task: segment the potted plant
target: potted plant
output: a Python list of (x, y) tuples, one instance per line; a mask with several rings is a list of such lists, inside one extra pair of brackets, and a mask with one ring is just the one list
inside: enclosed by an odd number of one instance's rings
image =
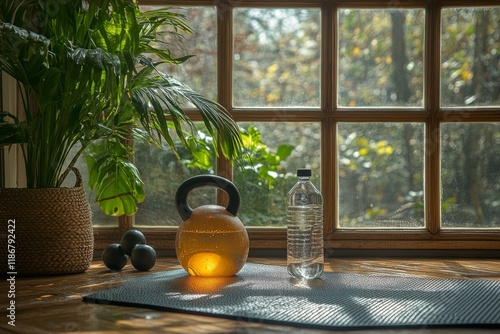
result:
[[(17, 80), (22, 106), (21, 116), (11, 111), (2, 111), (0, 115), (0, 146), (20, 145), (25, 164), (27, 189), (0, 189), (0, 235), (3, 246), (8, 242), (7, 223), (15, 219), (16, 243), (16, 272), (27, 274), (54, 274), (86, 271), (91, 259), (93, 242), (88, 202), (77, 204), (63, 202), (68, 195), (61, 195), (63, 203), (51, 206), (48, 213), (42, 214), (43, 208), (34, 208), (34, 203), (43, 196), (38, 192), (75, 191), (81, 199), (82, 189), (80, 176), (74, 188), (62, 188), (62, 183), (85, 150), (92, 147), (86, 159), (89, 167), (89, 186), (96, 191), (96, 197), (105, 213), (113, 215), (133, 214), (144, 197), (140, 175), (130, 158), (134, 148), (130, 145), (130, 137), (159, 145), (164, 139), (175, 152), (172, 134), (177, 135), (187, 150), (191, 148), (186, 138), (195, 134), (195, 125), (182, 108), (189, 103), (198, 110), (210, 135), (220, 140), (214, 141), (215, 151), (232, 160), (238, 156), (242, 143), (237, 124), (219, 104), (194, 91), (180, 81), (158, 70), (158, 65), (165, 63), (180, 64), (189, 59), (189, 55), (175, 57), (171, 49), (173, 41), (179, 41), (179, 31), (190, 32), (184, 16), (167, 9), (142, 12), (135, 0), (92, 0), (70, 1), (20, 0), (0, 3), (0, 69)], [(70, 251), (83, 254), (77, 266), (61, 264), (49, 269), (51, 263), (68, 261)], [(64, 213), (57, 219), (56, 207), (80, 207), (81, 211), (71, 218)], [(12, 192), (28, 192), (27, 203)], [(56, 200), (50, 196), (40, 206), (46, 206)], [(55, 231), (67, 231), (67, 236), (60, 235), (54, 236)], [(5, 259), (8, 255), (3, 248), (0, 255)], [(12, 211), (14, 206), (19, 207), (20, 212)], [(41, 268), (31, 269), (36, 263)]]

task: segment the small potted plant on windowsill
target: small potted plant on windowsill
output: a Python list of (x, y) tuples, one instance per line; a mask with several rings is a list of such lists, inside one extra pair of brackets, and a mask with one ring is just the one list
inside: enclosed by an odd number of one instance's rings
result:
[[(198, 110), (210, 134), (220, 140), (214, 143), (216, 151), (233, 160), (239, 154), (242, 143), (237, 124), (222, 107), (170, 76), (159, 71), (157, 66), (162, 63), (181, 64), (191, 56), (175, 57), (171, 51), (172, 41), (179, 42), (179, 31), (191, 32), (183, 16), (166, 9), (141, 12), (135, 0), (97, 0), (63, 1), (19, 0), (1, 2), (0, 7), (0, 69), (17, 80), (19, 94), (22, 99), (22, 111), (18, 116), (12, 111), (2, 111), (0, 115), (0, 146), (20, 145), (26, 168), (27, 189), (0, 189), (0, 243), (5, 246), (8, 241), (8, 223), (15, 220), (16, 268), (5, 268), (5, 260), (1, 270), (30, 275), (73, 273), (87, 270), (92, 257), (93, 237), (88, 201), (83, 193), (80, 176), (75, 188), (62, 188), (62, 183), (84, 151), (93, 145), (92, 152), (87, 158), (90, 174), (89, 186), (94, 188), (102, 210), (111, 215), (133, 214), (137, 210), (136, 203), (142, 201), (144, 194), (139, 173), (129, 158), (134, 150), (129, 141), (131, 137), (159, 144), (163, 139), (175, 150), (172, 133), (176, 134), (189, 151), (186, 136), (195, 136), (195, 125), (183, 110), (183, 105), (190, 104)], [(7, 259), (7, 248), (3, 246), (0, 256)]]

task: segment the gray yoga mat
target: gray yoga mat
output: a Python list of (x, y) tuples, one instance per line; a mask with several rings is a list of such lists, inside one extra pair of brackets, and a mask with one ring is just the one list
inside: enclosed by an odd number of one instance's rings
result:
[(318, 279), (303, 281), (291, 278), (287, 273), (285, 267), (247, 263), (236, 276), (223, 278), (209, 278), (191, 277), (183, 269), (156, 273), (129, 279), (120, 287), (97, 292), (83, 298), (87, 302), (132, 306), (195, 314), (201, 314), (253, 322), (262, 322), (314, 328), (347, 329), (393, 327), (412, 327), (459, 326), (500, 327), (500, 281), (399, 277), (326, 272)]

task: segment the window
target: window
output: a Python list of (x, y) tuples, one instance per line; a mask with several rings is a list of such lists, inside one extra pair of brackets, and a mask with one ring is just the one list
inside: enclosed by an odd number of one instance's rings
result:
[[(325, 247), (329, 249), (428, 249), (499, 250), (500, 245), (500, 6), (494, 1), (351, 1), (338, 0), (282, 1), (243, 0), (239, 1), (186, 0), (166, 1), (143, 0), (142, 7), (172, 5), (185, 14), (195, 33), (187, 38), (187, 53), (198, 55), (180, 67), (165, 69), (209, 97), (218, 100), (241, 125), (249, 158), (242, 166), (231, 166), (207, 150), (200, 149), (195, 160), (187, 157), (178, 162), (170, 152), (139, 146), (135, 157), (146, 184), (147, 198), (135, 218), (121, 218), (119, 223), (96, 220), (96, 248), (117, 239), (116, 223), (124, 230), (136, 225), (150, 235), (150, 242), (160, 249), (172, 249), (179, 218), (172, 201), (178, 185), (189, 176), (204, 173), (220, 174), (233, 180), (241, 192), (242, 200), (239, 217), (248, 228), (252, 249), (283, 249), (286, 245), (285, 197), (295, 180), (295, 170), (300, 167), (312, 167), (313, 179), (324, 195)], [(222, 201), (213, 189), (199, 189), (189, 195), (193, 205)], [(200, 128), (200, 141), (211, 141)]]

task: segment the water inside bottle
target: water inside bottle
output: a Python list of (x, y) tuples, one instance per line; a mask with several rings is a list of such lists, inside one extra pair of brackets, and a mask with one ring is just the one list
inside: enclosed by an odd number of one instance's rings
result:
[(323, 257), (322, 209), (322, 205), (309, 205), (305, 206), (289, 206), (287, 212), (287, 240), (288, 244), (287, 259), (287, 269), (290, 275), (295, 277), (309, 279), (319, 277), (323, 271), (324, 255)]

